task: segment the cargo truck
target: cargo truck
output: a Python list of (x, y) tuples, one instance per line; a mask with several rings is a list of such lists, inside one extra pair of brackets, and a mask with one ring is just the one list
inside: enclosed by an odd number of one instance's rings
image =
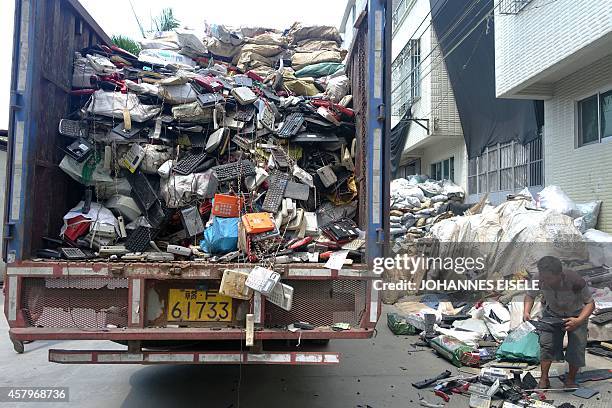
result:
[[(4, 282), (5, 315), (10, 327), (9, 335), (17, 352), (24, 352), (24, 343), (41, 340), (93, 340), (109, 340), (124, 345), (99, 350), (49, 350), (49, 360), (57, 363), (104, 364), (338, 364), (341, 356), (331, 346), (313, 351), (295, 344), (346, 339), (366, 339), (372, 336), (381, 311), (380, 297), (372, 282), (379, 277), (370, 272), (373, 259), (384, 255), (388, 235), (390, 102), (390, 1), (370, 0), (355, 21), (355, 32), (347, 60), (347, 72), (352, 82), (353, 106), (356, 113), (356, 174), (359, 185), (358, 223), (367, 238), (364, 261), (335, 270), (326, 269), (323, 264), (285, 264), (274, 267), (294, 290), (293, 306), (290, 313), (268, 302), (256, 293), (253, 299), (232, 309), (247, 308), (254, 320), (254, 346), (245, 347), (246, 326), (231, 316), (223, 321), (195, 321), (176, 324), (168, 319), (171, 314), (169, 298), (173, 289), (218, 289), (224, 268), (249, 271), (249, 264), (227, 265), (178, 261), (168, 262), (72, 261), (35, 259), (36, 250), (44, 248), (44, 237), (57, 236), (65, 213), (84, 193), (58, 166), (63, 154), (58, 148), (58, 122), (69, 113), (74, 52), (96, 44), (110, 44), (111, 40), (77, 0), (16, 0), (4, 219), (3, 253), (7, 264)], [(286, 325), (296, 322), (310, 322), (315, 330), (288, 331)], [(338, 322), (351, 324), (349, 330), (334, 331), (329, 327)], [(275, 341), (290, 344), (281, 350), (274, 348)]]

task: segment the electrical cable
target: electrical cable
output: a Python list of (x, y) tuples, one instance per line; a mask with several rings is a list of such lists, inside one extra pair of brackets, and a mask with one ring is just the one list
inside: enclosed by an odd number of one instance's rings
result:
[[(459, 42), (452, 46), (450, 50), (442, 57), (442, 61), (440, 63), (444, 62), (480, 25), (482, 22), (491, 17), (491, 12), (504, 0), (498, 0), (498, 2), (480, 19), (478, 21), (459, 41)], [(420, 78), (419, 84), (432, 72), (435, 67), (432, 67), (427, 73)], [(440, 41), (437, 46), (433, 48), (437, 48), (440, 45)], [(430, 67), (433, 63), (427, 66)], [(473, 52), (475, 52), (475, 48)]]
[[(395, 92), (401, 84), (417, 70), (421, 71), (420, 70), (426, 59), (431, 56), (452, 33), (454, 29), (458, 27), (467, 17), (469, 13), (481, 0), (475, 0), (464, 9), (461, 16), (456, 20), (438, 40), (438, 42), (431, 50), (426, 56), (422, 57), (418, 65), (414, 67), (411, 71), (406, 74), (399, 84), (391, 89), (391, 93)], [(422, 82), (426, 76), (422, 76), (419, 80), (418, 85)], [(433, 23), (433, 19), (432, 19), (426, 29), (430, 27)], [(476, 13), (476, 17), (485, 8), (481, 8), (479, 13)], [(427, 68), (432, 65), (430, 64), (424, 68)]]

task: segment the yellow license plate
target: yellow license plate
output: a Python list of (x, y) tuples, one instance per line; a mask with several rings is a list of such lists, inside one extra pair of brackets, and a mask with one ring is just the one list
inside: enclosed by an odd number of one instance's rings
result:
[(220, 295), (216, 289), (210, 290), (182, 289), (169, 289), (167, 320), (172, 321), (207, 322), (225, 322), (232, 321), (232, 298), (226, 296)]

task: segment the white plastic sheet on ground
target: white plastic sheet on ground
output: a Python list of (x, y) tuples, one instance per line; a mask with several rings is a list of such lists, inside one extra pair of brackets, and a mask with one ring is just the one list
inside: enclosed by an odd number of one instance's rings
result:
[(510, 312), (500, 302), (484, 302), (481, 309), (482, 313), (481, 317), (492, 336), (498, 341), (502, 341), (507, 336), (510, 329)]

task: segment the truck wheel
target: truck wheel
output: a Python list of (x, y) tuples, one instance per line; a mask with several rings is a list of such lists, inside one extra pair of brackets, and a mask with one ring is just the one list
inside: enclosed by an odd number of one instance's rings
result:
[(12, 343), (13, 343), (13, 347), (16, 353), (21, 354), (25, 353), (24, 352), (24, 342), (19, 340), (11, 339)]

